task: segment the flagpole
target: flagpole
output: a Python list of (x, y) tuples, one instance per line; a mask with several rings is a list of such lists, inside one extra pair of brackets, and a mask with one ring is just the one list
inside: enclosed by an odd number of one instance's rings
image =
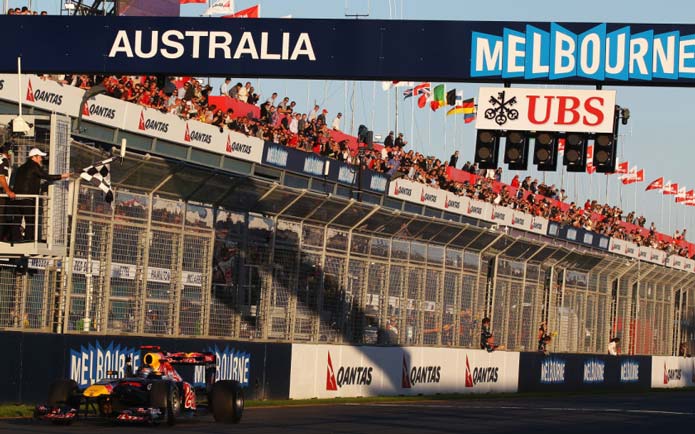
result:
[(428, 141), (427, 145), (428, 147), (431, 146), (431, 111), (432, 110), (428, 111)]
[(390, 89), (386, 92), (387, 104), (387, 121), (386, 119), (387, 126), (387, 130), (390, 129), (390, 125), (389, 127), (391, 121), (390, 116), (390, 103), (389, 101), (391, 88), (388, 88)]
[(414, 116), (415, 98), (411, 96), (411, 130), (409, 140), (412, 144), (414, 149), (417, 151), (418, 146), (415, 144), (414, 137)]
[(668, 233), (669, 235), (672, 234), (671, 225), (671, 221), (672, 201), (669, 201), (669, 209), (668, 228)]
[(577, 175), (575, 172), (573, 177), (574, 187), (574, 198), (575, 198), (574, 202), (576, 203), (580, 202), (578, 201), (577, 188)]
[(609, 181), (610, 177), (607, 173), (606, 176), (606, 180), (605, 199), (605, 203), (608, 204), (609, 202)]
[(445, 122), (444, 123), (444, 153), (443, 158), (446, 158), (447, 154), (448, 156), (447, 147), (447, 123), (446, 114), (444, 117)]
[(373, 93), (372, 97), (373, 103), (372, 101), (371, 121), (369, 125), (370, 130), (374, 130), (375, 124), (375, 116), (376, 96), (376, 81), (374, 81), (373, 84)]
[(661, 194), (660, 216), (660, 229), (663, 230), (664, 226), (663, 218), (664, 216), (663, 210), (664, 204), (664, 197), (663, 190), (659, 190)]
[(396, 90), (395, 95), (395, 127), (394, 131), (397, 138), (399, 132), (398, 127), (398, 93)]

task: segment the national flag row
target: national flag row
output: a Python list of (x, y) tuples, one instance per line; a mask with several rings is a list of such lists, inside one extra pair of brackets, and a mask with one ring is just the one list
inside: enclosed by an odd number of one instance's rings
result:
[(434, 111), (447, 106), (452, 106), (447, 112), (447, 115), (463, 114), (465, 123), (470, 123), (474, 121), (476, 117), (476, 107), (474, 98), (463, 99), (463, 90), (452, 89), (447, 92), (444, 84), (440, 84), (433, 87), (431, 82), (426, 82), (415, 85), (415, 82), (394, 81), (390, 82), (383, 82), (382, 88), (387, 91), (392, 87), (407, 87), (403, 92), (404, 100), (413, 97), (417, 97), (417, 104), (419, 108), (423, 108), (429, 104), (430, 108)]
[(663, 177), (660, 177), (653, 181), (646, 187), (645, 191), (656, 190), (665, 195), (674, 195), (676, 203), (681, 203), (688, 206), (695, 206), (695, 190), (687, 190), (687, 187), (683, 186), (679, 186), (679, 184), (669, 181), (665, 183)]
[[(223, 15), (222, 18), (260, 18), (260, 4), (235, 12), (234, 11), (234, 0), (217, 0), (202, 14), (206, 16), (213, 15)], [(208, 0), (180, 0), (180, 4), (208, 4)]]

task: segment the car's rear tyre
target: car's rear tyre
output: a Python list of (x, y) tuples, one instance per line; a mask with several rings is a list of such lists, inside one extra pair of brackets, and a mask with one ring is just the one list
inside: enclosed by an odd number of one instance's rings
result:
[(234, 423), (239, 423), (242, 417), (244, 409), (244, 397), (242, 389), (237, 381), (225, 380), (214, 383), (210, 395), (210, 404), (212, 408), (212, 413), (216, 422), (229, 424)]
[(153, 407), (160, 408), (168, 425), (174, 425), (181, 412), (181, 402), (179, 390), (174, 383), (166, 381), (158, 381), (153, 383), (150, 392), (150, 405)]

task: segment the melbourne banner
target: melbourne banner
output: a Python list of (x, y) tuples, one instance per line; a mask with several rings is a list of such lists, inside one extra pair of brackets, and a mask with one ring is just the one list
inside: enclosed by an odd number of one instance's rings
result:
[[(16, 58), (21, 57), (24, 71), (64, 73), (68, 72), (190, 75), (203, 76), (291, 77), (295, 78), (322, 77), (328, 79), (399, 80), (561, 83), (589, 84), (598, 83), (641, 85), (650, 84), (688, 86), (695, 84), (695, 25), (659, 24), (519, 22), (296, 19), (213, 20), (189, 17), (81, 17), (78, 22), (70, 16), (0, 16), (0, 37), (11, 42), (31, 28), (32, 40), (7, 45), (0, 61), (0, 72), (16, 73)], [(77, 38), (80, 44), (65, 44)], [(457, 41), (450, 45), (441, 41)]]

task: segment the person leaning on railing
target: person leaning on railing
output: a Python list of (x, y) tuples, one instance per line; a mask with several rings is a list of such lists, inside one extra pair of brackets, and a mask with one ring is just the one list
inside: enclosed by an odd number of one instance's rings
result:
[[(32, 148), (29, 153), (29, 157), (25, 163), (16, 170), (14, 185), (14, 194), (33, 195), (38, 196), (40, 193), (42, 180), (49, 182), (68, 179), (71, 174), (69, 172), (53, 175), (46, 172), (41, 165), (43, 159), (47, 154), (36, 148)], [(24, 241), (35, 241), (35, 236), (36, 202), (37, 198), (23, 198), (16, 200), (17, 208), (15, 226), (20, 225), (23, 217), (25, 221), (25, 230)]]
[(0, 242), (5, 241), (12, 241), (12, 224), (13, 218), (10, 209), (10, 205), (16, 195), (12, 190), (9, 185), (11, 161), (9, 153), (12, 143), (8, 142), (0, 147), (0, 184), (1, 192), (8, 197), (0, 197)]

